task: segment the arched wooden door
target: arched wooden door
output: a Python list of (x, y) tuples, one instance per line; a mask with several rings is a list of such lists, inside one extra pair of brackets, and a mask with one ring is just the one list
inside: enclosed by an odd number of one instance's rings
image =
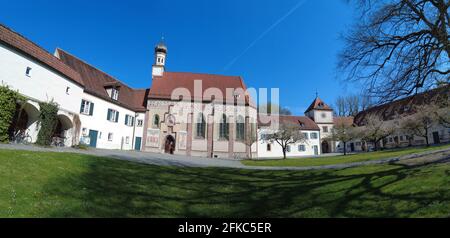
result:
[(172, 135), (168, 135), (166, 138), (165, 142), (165, 146), (164, 147), (165, 153), (170, 154), (174, 154), (175, 148), (175, 139)]
[(330, 150), (328, 141), (323, 141), (322, 144), (322, 153), (330, 153)]

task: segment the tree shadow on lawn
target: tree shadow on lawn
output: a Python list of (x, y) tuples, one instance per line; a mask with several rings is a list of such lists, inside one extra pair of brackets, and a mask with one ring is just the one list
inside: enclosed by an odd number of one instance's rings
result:
[[(431, 167), (409, 167), (401, 165), (368, 167), (367, 171), (362, 168), (339, 170), (305, 171), (257, 171), (211, 168), (186, 168), (146, 165), (109, 159), (92, 157), (85, 163), (86, 168), (83, 173), (76, 173), (56, 178), (46, 185), (45, 191), (49, 196), (61, 199), (58, 206), (50, 207), (49, 217), (187, 217), (191, 218), (202, 217), (402, 217), (415, 216), (418, 211), (438, 201), (448, 208), (450, 203), (448, 187), (437, 187), (443, 184), (430, 184), (433, 188), (423, 191), (409, 192), (406, 180)], [(404, 191), (383, 191), (386, 187), (398, 185)], [(448, 211), (439, 212), (431, 216), (448, 216)], [(448, 167), (444, 167), (443, 174), (448, 173)]]

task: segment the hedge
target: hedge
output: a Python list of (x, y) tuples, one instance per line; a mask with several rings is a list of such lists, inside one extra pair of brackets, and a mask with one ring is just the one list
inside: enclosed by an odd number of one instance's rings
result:
[(43, 102), (39, 103), (40, 109), (39, 122), (40, 128), (37, 139), (36, 144), (43, 146), (47, 146), (51, 145), (52, 139), (57, 126), (58, 120), (58, 115), (57, 115), (59, 108), (58, 104), (52, 101), (50, 102)]
[(9, 130), (13, 122), (13, 120), (16, 110), (16, 106), (19, 100), (23, 100), (23, 98), (17, 91), (11, 90), (8, 86), (0, 85), (0, 142), (6, 143), (9, 139)]

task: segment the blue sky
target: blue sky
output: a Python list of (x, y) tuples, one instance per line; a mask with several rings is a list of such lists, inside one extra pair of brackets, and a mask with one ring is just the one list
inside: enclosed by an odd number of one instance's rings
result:
[(294, 114), (301, 115), (313, 100), (317, 89), (320, 97), (329, 103), (333, 103), (337, 96), (355, 91), (354, 86), (343, 84), (335, 71), (337, 55), (343, 44), (340, 37), (353, 23), (355, 19), (352, 7), (343, 0), (211, 0), (161, 0), (157, 1), (131, 0), (124, 1), (98, 0), (94, 1), (80, 0), (53, 1), (49, 0), (18, 1), (0, 0), (1, 7), (0, 22), (8, 26), (53, 53), (56, 46), (64, 49), (117, 78), (133, 87), (145, 88), (150, 86), (154, 47), (163, 35), (169, 49), (167, 64), (167, 71), (209, 73), (242, 76), (248, 87), (263, 88), (280, 88), (281, 104), (291, 109)]

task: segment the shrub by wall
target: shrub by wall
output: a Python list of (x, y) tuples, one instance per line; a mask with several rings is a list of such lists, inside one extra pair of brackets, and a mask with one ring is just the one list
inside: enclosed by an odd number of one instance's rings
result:
[(58, 121), (58, 117), (57, 115), (59, 108), (58, 104), (52, 101), (50, 102), (43, 102), (39, 103), (40, 109), (39, 122), (40, 128), (37, 139), (36, 144), (44, 146), (48, 146), (52, 143), (52, 138), (56, 129)]
[(13, 121), (14, 115), (15, 115), (16, 107), (18, 101), (24, 98), (16, 91), (11, 90), (8, 86), (0, 85), (0, 142), (8, 142), (9, 138), (9, 130)]

